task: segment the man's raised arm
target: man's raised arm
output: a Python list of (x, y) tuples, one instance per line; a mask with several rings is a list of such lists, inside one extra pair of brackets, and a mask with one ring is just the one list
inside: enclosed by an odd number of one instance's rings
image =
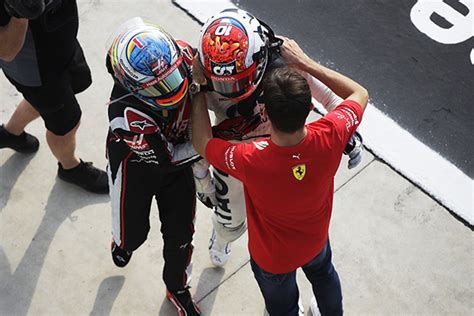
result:
[[(193, 146), (200, 156), (206, 159), (205, 154), (206, 147), (208, 143), (213, 137), (207, 104), (206, 93), (201, 92), (193, 96), (191, 110), (192, 140)], [(200, 84), (205, 84), (206, 80), (202, 71), (199, 56), (196, 56), (192, 67), (193, 73), (193, 82)]]
[(199, 155), (206, 159), (205, 154), (206, 147), (208, 143), (212, 138), (212, 133), (210, 120), (208, 111), (207, 106), (206, 97), (205, 93), (199, 93), (194, 96), (191, 107), (192, 143)]
[(335, 93), (342, 98), (353, 100), (359, 103), (364, 111), (368, 101), (368, 93), (366, 89), (351, 79), (337, 72), (323, 66), (314, 61), (306, 55), (295, 41), (282, 36), (281, 36), (284, 40), (281, 51), (283, 57), (288, 65), (306, 72), (319, 80)]

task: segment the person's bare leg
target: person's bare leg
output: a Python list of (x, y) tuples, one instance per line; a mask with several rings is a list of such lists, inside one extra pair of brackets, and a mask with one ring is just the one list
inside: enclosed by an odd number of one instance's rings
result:
[(23, 99), (19, 104), (15, 111), (12, 115), (9, 120), (3, 127), (11, 134), (18, 136), (23, 133), (26, 126), (32, 121), (39, 117), (40, 115), (32, 106), (29, 102)]
[(49, 146), (53, 154), (59, 162), (58, 171), (57, 175), (62, 180), (79, 186), (91, 192), (102, 194), (106, 194), (109, 192), (108, 183), (108, 178), (106, 172), (93, 166), (91, 162), (83, 162), (75, 155), (76, 143), (76, 132), (81, 122), (78, 122), (76, 126), (64, 136), (58, 136), (49, 131), (46, 134), (46, 138)]
[(75, 155), (76, 143), (76, 132), (80, 124), (79, 122), (73, 129), (63, 136), (56, 135), (49, 131), (46, 132), (46, 136), (47, 142), (53, 154), (56, 158), (61, 164), (64, 169), (72, 169), (80, 164), (80, 159)]

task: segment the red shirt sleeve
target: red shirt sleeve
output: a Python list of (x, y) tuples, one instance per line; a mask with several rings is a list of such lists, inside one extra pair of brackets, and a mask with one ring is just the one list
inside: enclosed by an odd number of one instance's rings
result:
[(227, 141), (216, 138), (212, 138), (208, 143), (206, 147), (205, 153), (207, 161), (212, 165), (218, 169), (244, 182), (245, 176), (245, 160), (243, 155), (244, 151), (245, 144), (233, 144)]
[(333, 132), (335, 132), (334, 137), (331, 137), (333, 141), (338, 143), (332, 145), (339, 145), (343, 150), (350, 138), (354, 133), (358, 127), (361, 121), (363, 113), (362, 108), (358, 102), (351, 100), (344, 100), (343, 102), (321, 119), (331, 124), (333, 128)]

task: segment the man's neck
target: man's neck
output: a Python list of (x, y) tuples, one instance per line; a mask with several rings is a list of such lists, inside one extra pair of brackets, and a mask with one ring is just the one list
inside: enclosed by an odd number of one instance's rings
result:
[(287, 147), (294, 146), (298, 144), (303, 140), (307, 133), (306, 127), (303, 127), (303, 128), (291, 134), (278, 131), (278, 130), (273, 129), (271, 136), (271, 139), (273, 143), (281, 147)]

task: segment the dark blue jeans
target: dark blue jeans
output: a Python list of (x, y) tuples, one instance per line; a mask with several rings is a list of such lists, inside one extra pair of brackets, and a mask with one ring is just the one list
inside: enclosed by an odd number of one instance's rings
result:
[[(340, 283), (338, 275), (332, 263), (332, 254), (330, 244), (328, 240), (322, 251), (314, 258), (306, 264), (301, 267), (311, 284), (322, 316), (329, 315), (343, 315), (342, 302), (342, 295)], [(285, 274), (273, 274), (265, 271), (258, 266), (252, 258), (251, 264), (254, 274), (264, 298), (266, 308), (270, 316), (283, 315), (298, 315), (298, 305), (299, 293), (296, 281), (296, 270)]]

